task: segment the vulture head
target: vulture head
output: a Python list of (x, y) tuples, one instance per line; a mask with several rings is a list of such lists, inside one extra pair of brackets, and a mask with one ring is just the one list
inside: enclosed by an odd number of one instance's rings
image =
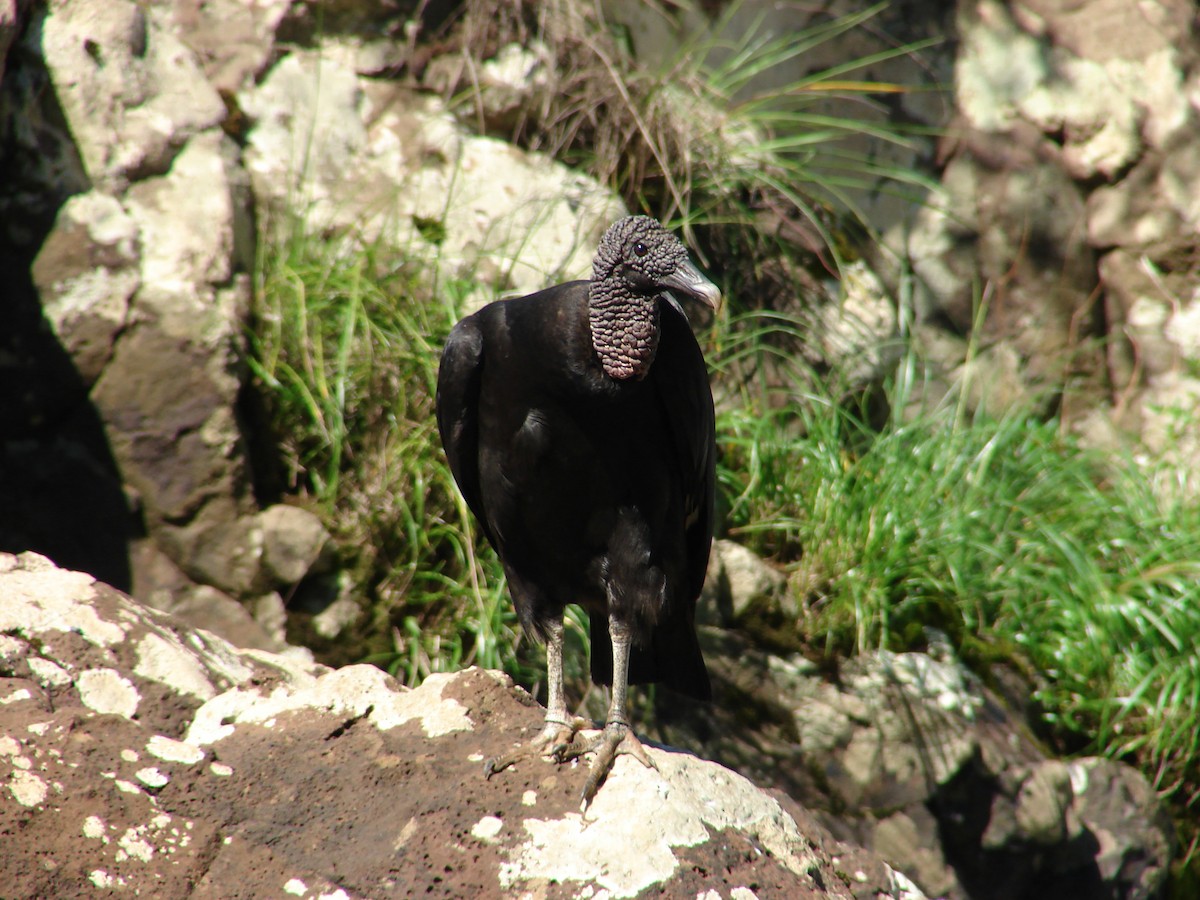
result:
[(714, 309), (721, 298), (720, 290), (706, 278), (691, 261), (683, 244), (656, 220), (645, 216), (629, 216), (617, 221), (608, 228), (601, 240), (593, 264), (593, 282), (601, 282), (641, 297), (654, 296), (667, 291), (692, 298)]
[(609, 227), (602, 238), (595, 257), (589, 295), (590, 320), (593, 347), (606, 374), (617, 380), (644, 378), (653, 363), (658, 341), (659, 311), (657, 297), (664, 293), (696, 300), (715, 309), (721, 298), (720, 290), (701, 273), (691, 260), (683, 244), (654, 219), (644, 216), (630, 216), (619, 220)]

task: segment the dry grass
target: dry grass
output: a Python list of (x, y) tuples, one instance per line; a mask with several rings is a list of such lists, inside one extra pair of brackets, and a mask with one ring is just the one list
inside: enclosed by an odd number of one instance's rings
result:
[[(703, 35), (687, 39), (670, 59), (653, 70), (636, 60), (595, 6), (575, 0), (532, 3), (486, 0), (470, 4), (445, 35), (454, 62), (440, 66), (440, 85), (479, 131), (505, 130), (507, 139), (586, 169), (619, 192), (631, 207), (679, 225), (702, 256), (746, 262), (735, 280), (757, 284), (756, 296), (794, 295), (815, 288), (809, 269), (834, 271), (858, 227), (845, 188), (856, 167), (838, 147), (845, 138), (866, 134), (883, 141), (905, 142), (909, 138), (874, 115), (834, 118), (823, 112), (831, 97), (844, 97), (863, 108), (876, 96), (905, 90), (898, 85), (843, 78), (847, 72), (892, 56), (911, 54), (916, 48), (902, 47), (816, 73), (760, 95), (750, 92), (754, 77), (862, 24), (882, 7), (775, 39), (753, 29), (735, 42)], [(510, 121), (490, 122), (479, 63), (512, 44), (543, 50), (543, 65), (530, 96)], [(886, 173), (862, 163), (861, 176), (907, 178), (907, 172)], [(722, 33), (724, 21), (716, 21), (710, 34)]]

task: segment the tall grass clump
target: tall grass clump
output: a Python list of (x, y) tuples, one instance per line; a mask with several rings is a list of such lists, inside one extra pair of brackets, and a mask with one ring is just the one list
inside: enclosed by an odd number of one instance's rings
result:
[(295, 221), (275, 239), (264, 239), (259, 263), (251, 363), (286, 470), (286, 490), (319, 513), (343, 552), (342, 566), (351, 581), (346, 587), (365, 611), (350, 656), (370, 655), (411, 684), (433, 671), (453, 670), (474, 663), (520, 675), (530, 674), (518, 655), (519, 627), (505, 595), (499, 561), (477, 534), (449, 471), (437, 434), (433, 406), (439, 350), (456, 317), (456, 300), (469, 285), (445, 285), (433, 292), (420, 266), (385, 260), (377, 249), (310, 233)]
[[(891, 165), (861, 148), (863, 138), (920, 154), (930, 129), (891, 117), (884, 101), (911, 88), (861, 76), (862, 71), (890, 60), (915, 56), (933, 41), (890, 47), (785, 81), (759, 77), (800, 69), (799, 63), (813, 50), (865, 25), (887, 7), (886, 3), (780, 34), (771, 33), (763, 16), (738, 30), (739, 4), (731, 4), (706, 26), (686, 33), (664, 60), (637, 59), (631, 42), (591, 4), (568, 0), (531, 4), (488, 0), (470, 5), (446, 40), (462, 54), (458, 74), (447, 82), (461, 117), (481, 130), (492, 130), (590, 173), (620, 193), (630, 207), (679, 224), (722, 269), (726, 282), (755, 283), (764, 306), (794, 295), (805, 265), (820, 256), (823, 266), (836, 266), (850, 238), (870, 225), (857, 206), (857, 191), (900, 191), (917, 198), (929, 184), (909, 165)], [(509, 120), (490, 122), (476, 64), (509, 44), (544, 47), (545, 63), (530, 101)]]
[[(1191, 501), (1166, 499), (1153, 488), (1152, 476), (1129, 460), (1083, 450), (1058, 424), (1016, 411), (995, 417), (968, 414), (960, 404), (908, 415), (904, 365), (886, 391), (893, 413), (880, 428), (865, 405), (811, 387), (820, 381), (808, 376), (793, 393), (743, 387), (739, 403), (727, 403), (720, 417), (721, 485), (728, 498), (727, 529), (734, 537), (788, 567), (805, 605), (804, 636), (838, 652), (921, 647), (931, 626), (948, 634), (964, 659), (984, 673), (996, 661), (1014, 664), (1032, 680), (1047, 734), (1075, 750), (1084, 748), (1138, 761), (1162, 793), (1191, 808), (1200, 783), (1200, 509)], [(764, 352), (762, 342), (723, 349), (726, 357)]]

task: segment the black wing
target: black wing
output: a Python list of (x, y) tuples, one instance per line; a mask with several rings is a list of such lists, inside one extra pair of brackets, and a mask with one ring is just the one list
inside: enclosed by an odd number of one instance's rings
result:
[(477, 316), (470, 316), (457, 323), (451, 331), (444, 346), (439, 368), (436, 397), (436, 411), (439, 434), (453, 475), (467, 503), (484, 530), (489, 542), (495, 543), (487, 528), (487, 519), (484, 515), (478, 459), (478, 407), (483, 364), (483, 337)]
[(665, 299), (660, 302), (661, 339), (653, 370), (655, 382), (672, 437), (684, 496), (686, 530), (688, 598), (694, 601), (703, 587), (713, 534), (715, 481), (715, 419), (711, 391), (703, 355), (684, 314), (674, 302)]

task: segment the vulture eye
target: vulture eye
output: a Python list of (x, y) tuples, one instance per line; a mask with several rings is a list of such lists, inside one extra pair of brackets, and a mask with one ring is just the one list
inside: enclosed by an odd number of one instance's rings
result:
[(643, 257), (647, 254), (648, 250), (647, 246), (642, 241), (638, 241), (633, 248), (635, 255), (639, 257)]

